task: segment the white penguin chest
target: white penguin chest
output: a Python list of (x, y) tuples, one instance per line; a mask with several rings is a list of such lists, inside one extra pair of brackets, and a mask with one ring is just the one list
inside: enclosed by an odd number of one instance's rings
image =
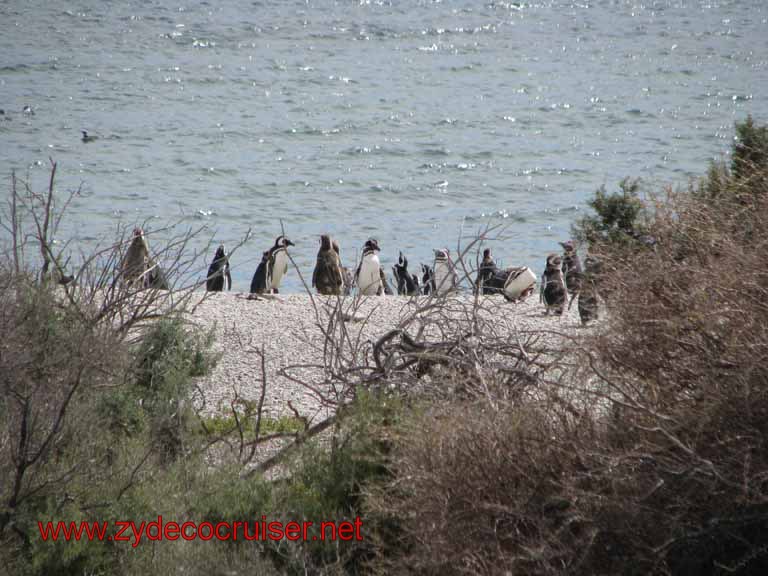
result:
[(375, 254), (370, 254), (363, 257), (357, 282), (361, 295), (375, 295), (379, 294), (381, 286), (380, 263), (378, 256)]
[(434, 267), (435, 285), (437, 293), (442, 295), (452, 290), (455, 286), (455, 282), (454, 273), (449, 262), (445, 261), (437, 261)]
[(229, 291), (231, 288), (230, 284), (229, 267), (226, 263), (222, 268), (223, 287), (223, 291)]
[(288, 256), (284, 249), (279, 249), (274, 255), (273, 263), (269, 271), (268, 286), (272, 289), (279, 289), (280, 282), (287, 271), (288, 265)]

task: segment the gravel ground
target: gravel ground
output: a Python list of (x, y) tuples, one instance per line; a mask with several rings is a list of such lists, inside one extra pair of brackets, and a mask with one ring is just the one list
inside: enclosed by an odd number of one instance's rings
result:
[[(277, 373), (281, 368), (300, 365), (322, 365), (324, 337), (317, 320), (327, 321), (327, 310), (337, 302), (335, 297), (313, 296), (319, 311), (318, 315), (309, 294), (276, 295), (251, 301), (245, 293), (213, 293), (200, 304), (192, 315), (192, 321), (207, 330), (213, 327), (215, 338), (213, 349), (223, 354), (214, 370), (198, 382), (204, 412), (209, 414), (229, 412), (229, 406), (236, 394), (241, 398), (257, 402), (261, 392), (261, 364), (257, 350), (265, 350), (267, 384), (263, 414), (270, 419), (292, 414), (288, 402), (303, 414), (312, 417), (321, 411), (317, 399), (304, 387)], [(510, 304), (499, 297), (482, 297), (483, 305), (493, 308), (488, 314), (504, 328), (515, 327), (520, 330), (569, 332), (580, 326), (576, 304), (562, 318), (544, 315), (536, 293), (523, 302)], [(417, 305), (435, 301), (424, 297), (381, 296), (358, 299), (359, 308), (353, 313), (356, 319), (368, 319), (345, 323), (351, 333), (373, 341), (407, 317)], [(449, 300), (449, 321), (462, 322), (474, 298), (468, 295), (461, 295)], [(315, 368), (299, 368), (291, 371), (307, 381), (316, 382), (322, 380), (322, 370)]]

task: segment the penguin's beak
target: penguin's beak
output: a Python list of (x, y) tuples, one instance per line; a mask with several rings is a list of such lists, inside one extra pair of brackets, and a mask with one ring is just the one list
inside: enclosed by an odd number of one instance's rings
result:
[(286, 246), (295, 246), (295, 244), (293, 242), (286, 238), (285, 241)]

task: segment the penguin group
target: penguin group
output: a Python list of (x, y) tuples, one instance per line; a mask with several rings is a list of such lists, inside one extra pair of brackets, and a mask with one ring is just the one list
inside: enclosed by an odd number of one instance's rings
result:
[[(353, 271), (342, 263), (339, 241), (326, 234), (319, 236), (319, 247), (310, 285), (321, 295), (336, 296), (350, 295), (355, 288), (360, 296), (403, 295), (429, 295), (444, 296), (459, 290), (459, 275), (449, 249), (443, 248), (435, 250), (433, 264), (421, 264), (421, 277), (409, 270), (407, 258), (401, 250), (396, 264), (392, 268), (394, 283), (390, 284), (379, 257), (381, 250), (377, 239), (369, 238), (362, 247), (361, 257)], [(579, 297), (578, 310), (582, 323), (587, 323), (598, 318), (598, 279), (601, 263), (593, 256), (587, 257), (583, 268), (574, 241), (560, 242), (564, 252), (548, 254), (540, 283), (540, 301), (544, 305), (545, 315), (553, 314), (560, 317)], [(486, 248), (478, 268), (474, 286), (475, 294), (489, 295), (500, 294), (510, 301), (516, 302), (524, 299), (534, 292), (537, 276), (527, 267), (498, 268), (490, 249)], [(288, 248), (296, 245), (284, 235), (279, 235), (269, 249), (264, 252), (251, 281), (250, 290), (251, 294), (278, 294), (282, 280), (288, 272), (290, 258)], [(229, 257), (223, 244), (216, 251), (206, 278), (206, 290), (211, 292), (232, 290)], [(132, 261), (125, 264), (126, 269), (133, 270)], [(140, 233), (134, 238), (144, 238)]]

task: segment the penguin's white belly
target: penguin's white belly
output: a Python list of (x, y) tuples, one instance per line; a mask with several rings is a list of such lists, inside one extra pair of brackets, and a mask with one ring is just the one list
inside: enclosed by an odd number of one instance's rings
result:
[(380, 264), (378, 256), (374, 254), (364, 257), (360, 268), (360, 272), (357, 281), (359, 289), (361, 295), (369, 296), (379, 294), (381, 287)]
[(268, 280), (268, 285), (270, 289), (279, 289), (280, 282), (287, 271), (288, 265), (288, 257), (285, 251), (281, 249), (275, 253), (274, 259), (274, 263), (271, 269), (271, 274)]
[(230, 283), (230, 279), (228, 273), (228, 266), (227, 266), (222, 269), (223, 283), (223, 291), (229, 291), (231, 288)]
[(439, 262), (435, 264), (434, 272), (436, 292), (440, 295), (442, 295), (447, 293), (454, 289), (455, 280), (452, 268), (448, 263)]

